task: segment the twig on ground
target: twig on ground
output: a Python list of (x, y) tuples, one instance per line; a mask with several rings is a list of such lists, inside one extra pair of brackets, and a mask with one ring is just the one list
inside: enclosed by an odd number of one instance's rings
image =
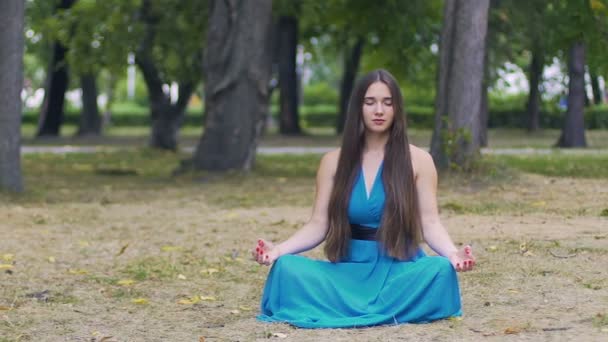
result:
[(556, 254), (553, 250), (549, 250), (550, 254), (555, 257), (558, 258), (569, 258), (577, 256), (577, 253), (567, 254), (569, 255), (564, 255)]
[(573, 327), (552, 327), (548, 328), (542, 328), (543, 331), (563, 331), (571, 329)]

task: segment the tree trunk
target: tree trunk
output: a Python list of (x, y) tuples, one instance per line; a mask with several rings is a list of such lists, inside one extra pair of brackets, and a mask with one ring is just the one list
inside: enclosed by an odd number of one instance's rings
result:
[(443, 24), (440, 37), (439, 60), (439, 64), (437, 74), (437, 92), (435, 102), (434, 128), (431, 140), (431, 145), (430, 152), (438, 169), (442, 170), (447, 169), (449, 165), (449, 161), (445, 152), (444, 136), (447, 129), (447, 102), (448, 82), (451, 70), (450, 63), (453, 57), (454, 26), (454, 22), (453, 18), (455, 14), (457, 0), (446, 0), (444, 3)]
[[(447, 82), (438, 88), (438, 95), (445, 95), (446, 99), (437, 101), (446, 101), (439, 104), (444, 111), (437, 114), (441, 117), (447, 114), (448, 120), (447, 131), (443, 130), (439, 135), (447, 135), (442, 142), (439, 153), (445, 153), (449, 165), (453, 165), (466, 171), (479, 156), (480, 111), (484, 69), (485, 38), (487, 32), (489, 0), (470, 1), (466, 0), (455, 0), (453, 11), (454, 15), (444, 17), (444, 21), (453, 20), (452, 37), (450, 59), (448, 59)], [(440, 69), (440, 73), (445, 72), (441, 68), (445, 66), (441, 60)]]
[(348, 51), (345, 55), (344, 67), (340, 90), (340, 94), (339, 113), (336, 125), (336, 132), (341, 135), (346, 120), (346, 116), (351, 93), (355, 83), (356, 77), (358, 71), (364, 43), (364, 38), (359, 36), (356, 41), (352, 49)]
[(77, 135), (79, 136), (94, 135), (101, 135), (101, 118), (97, 103), (97, 95), (98, 95), (95, 76), (92, 74), (81, 75), (82, 99), (83, 103), (79, 128)]
[(602, 92), (599, 85), (599, 79), (597, 75), (598, 74), (592, 73), (590, 74), (591, 80), (591, 86), (592, 86), (594, 105), (599, 105), (603, 103), (602, 94)]
[(561, 135), (556, 145), (560, 147), (586, 147), (586, 143), (584, 123), (584, 107), (586, 94), (584, 77), (585, 71), (585, 50), (583, 42), (575, 42), (570, 50), (568, 63), (569, 75), (569, 89), (567, 101), (568, 107), (565, 116), (564, 124)]
[(297, 134), (301, 133), (301, 129), (299, 125), (299, 117), (298, 106), (299, 102), (298, 89), (298, 81), (296, 69), (296, 58), (298, 38), (298, 21), (296, 17), (290, 16), (282, 16), (279, 19), (279, 77), (280, 99), (279, 128), (281, 134)]
[(539, 87), (541, 82), (544, 65), (544, 57), (542, 51), (538, 48), (533, 48), (529, 71), (529, 94), (526, 107), (527, 117), (527, 123), (526, 127), (529, 132), (536, 132), (540, 127), (540, 105), (541, 101)]
[(480, 107), (479, 111), (480, 123), (480, 128), (479, 133), (477, 137), (479, 146), (482, 147), (487, 147), (488, 143), (488, 126), (489, 120), (488, 97), (489, 71), (489, 67), (488, 58), (489, 58), (488, 43), (489, 36), (487, 33), (486, 35), (484, 47), (483, 68), (482, 82), (481, 95)]
[[(65, 94), (69, 84), (67, 62), (65, 58), (67, 48), (57, 40), (53, 48), (53, 55), (47, 75), (47, 85), (43, 104), (40, 115), (37, 136), (58, 136), (60, 133), (60, 128), (63, 122)], [(75, 0), (62, 0), (57, 9), (69, 9), (75, 2)]]
[(151, 51), (156, 31), (157, 18), (151, 15), (150, 11), (151, 1), (142, 1), (142, 15), (146, 24), (146, 33), (138, 50), (135, 55), (135, 61), (142, 72), (147, 89), (149, 101), (151, 122), (151, 132), (149, 140), (149, 146), (155, 148), (176, 151), (178, 144), (177, 142), (179, 129), (183, 120), (185, 109), (193, 91), (195, 86), (193, 81), (184, 82), (179, 84), (179, 95), (177, 103), (172, 105), (169, 95), (163, 92), (163, 82), (158, 69), (154, 62)]
[(7, 190), (13, 192), (23, 192), (23, 183), (21, 175), (20, 152), (22, 103), (21, 102), (21, 91), (23, 87), (23, 58), (24, 40), (23, 36), (24, 24), (24, 1), (0, 1), (0, 136), (0, 190)]
[(486, 76), (487, 74), (487, 70), (484, 76), (484, 79), (481, 91), (482, 91), (480, 105), (480, 128), (478, 138), (480, 148), (481, 147), (488, 147), (488, 124), (489, 120), (488, 97), (488, 88)]
[(265, 115), (268, 110), (268, 87), (271, 71), (271, 54), (270, 43), (272, 20), (271, 14), (272, 0), (211, 0), (210, 15), (205, 54), (205, 131), (193, 156), (193, 167), (200, 169), (222, 171), (233, 169), (250, 170), (254, 164), (257, 145)]

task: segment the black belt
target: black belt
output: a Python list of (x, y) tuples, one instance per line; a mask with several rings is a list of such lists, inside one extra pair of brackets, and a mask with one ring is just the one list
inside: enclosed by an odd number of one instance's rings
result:
[(377, 234), (378, 229), (364, 226), (356, 224), (351, 224), (351, 237), (352, 239), (361, 240), (377, 240), (376, 234)]

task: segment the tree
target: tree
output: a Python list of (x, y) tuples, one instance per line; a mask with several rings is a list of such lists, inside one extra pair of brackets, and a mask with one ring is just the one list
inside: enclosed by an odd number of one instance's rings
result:
[(23, 58), (24, 40), (23, 36), (24, 20), (24, 1), (0, 1), (0, 125), (0, 190), (5, 189), (16, 192), (23, 191), (20, 162), (20, 150), (21, 100), (20, 96), (23, 84)]
[[(144, 76), (149, 96), (150, 114), (152, 125), (150, 143), (152, 147), (174, 150), (177, 148), (177, 133), (190, 97), (200, 80), (201, 74), (191, 70), (200, 70), (203, 41), (204, 25), (207, 2), (191, 0), (109, 0), (107, 1), (79, 1), (67, 10), (63, 10), (56, 16), (45, 19), (46, 27), (51, 36), (58, 36), (61, 43), (67, 47), (66, 58), (72, 73), (80, 76), (97, 75), (102, 69), (117, 74), (123, 72), (127, 64), (127, 55), (133, 51), (136, 55), (136, 63)], [(179, 84), (179, 98), (173, 102), (169, 95), (163, 91), (163, 86), (175, 83)]]
[(602, 0), (575, 2), (554, 0), (553, 8), (563, 22), (570, 24), (559, 29), (560, 39), (554, 42), (559, 48), (568, 51), (568, 68), (569, 80), (568, 105), (561, 134), (555, 145), (561, 147), (586, 147), (584, 116), (584, 108), (587, 97), (584, 78), (586, 61), (588, 55), (592, 71), (605, 64), (605, 56), (605, 52), (608, 47), (608, 12), (607, 1)]
[(302, 132), (299, 123), (299, 114), (298, 77), (296, 67), (296, 59), (298, 40), (298, 18), (293, 15), (285, 15), (278, 18), (278, 51), (279, 55), (278, 60), (279, 84), (280, 93), (279, 104), (279, 129), (281, 134), (298, 134)]
[(255, 154), (265, 115), (268, 109), (268, 97), (271, 68), (270, 37), (272, 22), (272, 0), (211, 0), (210, 5), (210, 13), (204, 62), (205, 81), (205, 131), (198, 144), (193, 157), (193, 166), (198, 169), (222, 171), (232, 169), (251, 169), (255, 160)]
[(278, 71), (279, 107), (279, 131), (281, 134), (292, 135), (301, 133), (301, 128), (299, 123), (300, 85), (300, 76), (297, 69), (297, 49), (300, 37), (300, 18), (306, 15), (303, 10), (303, 5), (301, 0), (280, 0), (273, 2), (273, 12), (276, 18), (273, 33), (273, 63)]
[[(53, 55), (48, 69), (47, 78), (47, 83), (45, 91), (45, 96), (40, 114), (37, 136), (56, 136), (60, 134), (60, 128), (63, 122), (64, 112), (65, 93), (68, 88), (69, 81), (67, 60), (66, 59), (67, 48), (61, 40), (56, 40), (53, 45)], [(60, 12), (70, 8), (74, 4), (76, 0), (62, 0), (57, 7), (57, 11)], [(69, 27), (67, 30), (72, 31)]]
[(488, 19), (489, 0), (482, 0), (473, 2), (465, 0), (446, 0), (444, 11), (444, 25), (441, 35), (439, 77), (436, 102), (435, 127), (431, 143), (431, 153), (439, 169), (445, 169), (453, 165), (466, 170), (479, 155), (480, 110), (483, 80), (485, 41)]
[(82, 136), (100, 135), (101, 133), (102, 124), (97, 101), (98, 91), (97, 93), (96, 77), (92, 74), (81, 75), (80, 80), (82, 92), (82, 103), (81, 118), (77, 135)]
[[(167, 16), (163, 4), (149, 0), (142, 0), (141, 16), (145, 26), (145, 35), (135, 55), (135, 61), (143, 74), (149, 96), (152, 125), (149, 143), (151, 147), (170, 150), (177, 150), (177, 135), (183, 119), (188, 102), (201, 77), (200, 73), (195, 73), (191, 70), (200, 70), (201, 51), (202, 47), (200, 43), (193, 46), (183, 45), (175, 45), (169, 40), (161, 40), (169, 31), (176, 35), (185, 36), (186, 32), (176, 32), (167, 28), (168, 21), (179, 19), (179, 15), (171, 17)], [(184, 70), (175, 70), (178, 86), (178, 99), (173, 104), (169, 95), (163, 91), (163, 85), (169, 83), (167, 73), (160, 69), (158, 61), (154, 54), (154, 48), (159, 49), (160, 45), (175, 52), (182, 50), (181, 59), (193, 69), (188, 71)], [(186, 10), (193, 10), (186, 4), (175, 3), (176, 8), (184, 10), (179, 12), (183, 17), (187, 14)], [(201, 15), (205, 14), (205, 10), (198, 10)], [(163, 38), (175, 40), (169, 37)]]
[(581, 42), (575, 42), (570, 50), (568, 62), (569, 78), (569, 88), (567, 100), (568, 106), (563, 127), (562, 132), (556, 146), (563, 147), (586, 147), (586, 143), (584, 125), (584, 111), (586, 94), (585, 91), (585, 82), (584, 78), (585, 70), (585, 45)]

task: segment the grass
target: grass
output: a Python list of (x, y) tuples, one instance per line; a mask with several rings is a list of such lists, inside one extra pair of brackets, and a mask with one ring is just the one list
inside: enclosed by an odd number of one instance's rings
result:
[(496, 156), (490, 156), (489, 159), (502, 163), (504, 165), (517, 169), (521, 171), (556, 177), (591, 178), (608, 178), (608, 154), (600, 155), (566, 155), (557, 153), (549, 155)]
[[(478, 340), (490, 336), (505, 340), (514, 335), (527, 340), (552, 340), (558, 335), (567, 339), (600, 340), (607, 323), (602, 301), (608, 296), (608, 275), (604, 267), (607, 254), (604, 211), (608, 209), (600, 200), (608, 175), (600, 169), (606, 160), (594, 155), (576, 156), (568, 154), (547, 156), (516, 157), (496, 155), (487, 157), (474, 175), (452, 174), (440, 176), (439, 200), (442, 218), (456, 244), (472, 243), (479, 265), (475, 272), (459, 275), (466, 315), (462, 321), (445, 321), (424, 325), (409, 325), (356, 330), (301, 330), (282, 325), (264, 325), (254, 320), (267, 270), (248, 261), (250, 245), (260, 236), (275, 241), (288, 237), (307, 220), (314, 197), (314, 178), (320, 155), (260, 155), (254, 172), (217, 174), (195, 171), (174, 177), (170, 174), (188, 154), (164, 153), (139, 147), (91, 154), (29, 154), (22, 157), (27, 190), (23, 195), (0, 194), (0, 258), (7, 253), (14, 255), (13, 274), (0, 273), (0, 307), (15, 304), (13, 309), (0, 312), (0, 334), (6, 341), (53, 339), (90, 340), (112, 335), (118, 340), (218, 340), (253, 340), (281, 332), (293, 340), (389, 340), (408, 336), (415, 340)], [(47, 290), (52, 294), (48, 303), (33, 300), (25, 294)], [(322, 258), (320, 248), (306, 254)], [(573, 164), (593, 171), (572, 171)], [(565, 332), (549, 330), (569, 326)]]

